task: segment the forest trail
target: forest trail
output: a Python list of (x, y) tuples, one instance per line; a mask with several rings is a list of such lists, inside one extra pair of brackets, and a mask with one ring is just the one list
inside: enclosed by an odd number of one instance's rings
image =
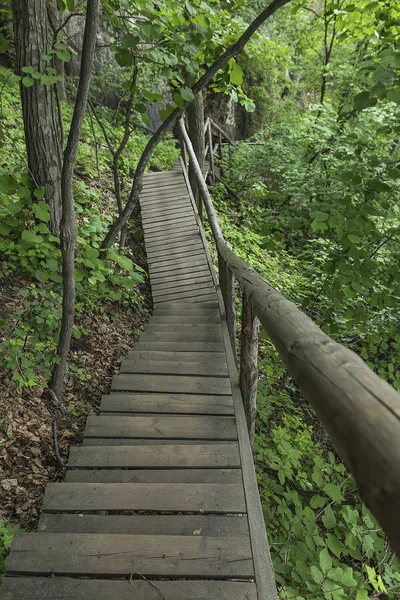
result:
[(99, 416), (89, 416), (82, 446), (72, 448), (65, 482), (48, 484), (38, 533), (15, 535), (2, 588), (2, 600), (34, 600), (56, 598), (63, 600), (103, 599), (180, 600), (274, 600), (276, 594), (243, 406), (222, 302), (197, 211), (182, 170), (178, 164), (171, 172), (146, 175), (140, 200), (154, 306), (154, 312), (134, 349), (123, 362), (119, 374), (114, 377), (110, 394), (103, 397)]

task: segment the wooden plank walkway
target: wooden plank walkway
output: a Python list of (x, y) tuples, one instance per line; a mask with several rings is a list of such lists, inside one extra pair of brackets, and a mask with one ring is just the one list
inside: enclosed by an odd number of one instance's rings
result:
[(235, 366), (210, 259), (204, 244), (204, 238), (181, 168), (176, 167), (172, 172), (146, 175), (143, 190), (140, 198), (154, 305), (154, 312), (134, 349), (123, 362), (119, 374), (113, 378), (110, 394), (103, 397), (99, 414), (88, 418), (83, 445), (71, 449), (65, 482), (47, 485), (38, 534), (16, 534), (8, 561), (6, 577), (0, 591), (3, 600), (134, 600), (275, 600), (276, 594)]

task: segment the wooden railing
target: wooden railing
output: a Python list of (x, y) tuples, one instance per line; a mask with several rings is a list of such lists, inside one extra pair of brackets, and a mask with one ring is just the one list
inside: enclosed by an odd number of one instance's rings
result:
[(235, 291), (234, 281), (242, 290), (240, 384), (250, 436), (253, 436), (256, 410), (258, 335), (258, 319), (269, 336), (291, 375), (304, 395), (313, 407), (339, 453), (356, 480), (362, 497), (381, 524), (395, 551), (400, 554), (400, 395), (386, 382), (373, 373), (360, 357), (328, 336), (307, 316), (279, 293), (263, 278), (233, 252), (223, 237), (206, 183), (198, 163), (182, 119), (180, 130), (194, 170), (218, 253), (219, 284), (223, 299), (232, 346), (236, 355)]
[[(224, 143), (232, 145), (233, 141), (214, 120), (208, 117), (205, 122), (204, 128), (205, 142), (204, 161), (208, 169), (204, 177), (205, 181), (209, 178), (210, 183), (213, 185), (222, 173), (223, 147)], [(217, 168), (216, 165), (215, 158), (217, 155), (219, 159), (219, 165)]]

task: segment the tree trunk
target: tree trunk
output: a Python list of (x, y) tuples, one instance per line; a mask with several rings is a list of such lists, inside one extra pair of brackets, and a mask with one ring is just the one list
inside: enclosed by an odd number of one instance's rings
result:
[[(187, 119), (189, 131), (188, 132), (199, 164), (202, 171), (204, 167), (204, 150), (205, 146), (204, 125), (204, 104), (202, 91), (200, 91), (195, 98), (192, 103), (187, 106)], [(189, 177), (190, 183), (199, 212), (201, 214), (200, 197), (196, 178), (194, 173), (192, 161), (189, 161)]]
[[(45, 197), (50, 206), (50, 228), (53, 234), (59, 233), (62, 209), (61, 188), (62, 151), (60, 141), (60, 133), (57, 116), (57, 110), (54, 86), (46, 86), (39, 80), (35, 79), (32, 87), (25, 87), (21, 82), (20, 87), (25, 136), (29, 170), (32, 178), (37, 186), (45, 188)], [(49, 51), (49, 33), (46, 0), (12, 0), (17, 73), (24, 78), (26, 74), (22, 71), (23, 67), (30, 66), (38, 72), (44, 73), (47, 63), (41, 58)]]
[[(57, 42), (58, 31), (62, 22), (60, 12), (57, 4), (57, 0), (48, 0), (47, 8), (48, 12), (49, 23), (53, 33), (53, 42)], [(57, 75), (62, 77), (62, 80), (57, 82), (57, 89), (59, 100), (65, 101), (67, 98), (65, 84), (65, 65), (64, 61), (60, 60), (55, 54), (53, 57), (54, 65)]]
[(89, 93), (90, 82), (94, 59), (99, 9), (99, 0), (88, 0), (81, 66), (81, 71), (72, 121), (64, 156), (64, 161), (62, 173), (62, 204), (63, 212), (61, 224), (61, 238), (63, 289), (62, 317), (60, 334), (57, 351), (59, 361), (54, 370), (48, 387), (53, 390), (59, 400), (61, 400), (64, 386), (64, 379), (73, 326), (75, 305), (74, 259), (77, 228), (72, 186), (72, 180), (79, 140)]

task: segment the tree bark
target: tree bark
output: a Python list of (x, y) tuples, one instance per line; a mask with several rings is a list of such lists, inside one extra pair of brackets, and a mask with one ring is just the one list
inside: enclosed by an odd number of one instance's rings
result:
[[(181, 109), (177, 107), (155, 132), (147, 144), (140, 159), (136, 170), (132, 187), (128, 200), (123, 212), (111, 226), (102, 244), (103, 254), (113, 243), (120, 231), (126, 224), (137, 204), (142, 187), (143, 177), (145, 168), (149, 160), (155, 149), (169, 131), (173, 129), (174, 125), (184, 112), (189, 103), (187, 101)], [(281, 7), (290, 2), (290, 0), (273, 0), (256, 18), (248, 27), (239, 39), (233, 44), (211, 65), (195, 84), (192, 88), (192, 92), (195, 97), (201, 91), (208, 85), (219, 70), (232, 58), (239, 54), (260, 26)]]
[[(58, 33), (61, 27), (61, 17), (59, 9), (58, 10), (57, 0), (48, 0), (47, 8), (48, 12), (49, 23), (53, 33), (53, 42), (56, 42), (57, 40)], [(60, 60), (55, 54), (53, 58), (54, 62), (54, 67), (56, 71), (57, 75), (61, 76), (63, 79), (57, 82), (57, 88), (59, 99), (63, 101), (67, 100), (66, 90), (65, 85), (65, 66), (64, 61)]]
[(64, 379), (73, 326), (75, 305), (74, 257), (77, 232), (76, 216), (73, 196), (72, 181), (79, 140), (89, 93), (90, 82), (94, 59), (99, 10), (99, 0), (88, 0), (81, 64), (81, 71), (71, 126), (64, 155), (64, 161), (62, 173), (62, 206), (63, 212), (61, 224), (61, 239), (63, 290), (62, 317), (60, 334), (57, 351), (59, 361), (54, 370), (48, 387), (53, 390), (59, 400), (61, 400), (64, 386)]
[[(192, 103), (189, 104), (187, 108), (187, 119), (189, 131), (188, 132), (200, 167), (203, 171), (204, 165), (204, 151), (205, 147), (204, 124), (204, 104), (202, 91), (200, 91), (196, 96)], [(195, 175), (192, 161), (189, 161), (189, 180), (200, 215), (201, 217), (201, 199)]]
[[(25, 87), (21, 81), (20, 88), (28, 164), (31, 176), (37, 186), (45, 188), (45, 197), (50, 206), (50, 229), (54, 235), (59, 232), (62, 211), (61, 190), (62, 152), (60, 141), (61, 136), (57, 116), (57, 109), (54, 86), (46, 86), (39, 80), (35, 79), (32, 87)], [(29, 66), (41, 73), (45, 72), (46, 62), (41, 58), (49, 51), (49, 29), (46, 0), (12, 0), (13, 18), (16, 55), (16, 70), (18, 75), (26, 77), (21, 68)]]

